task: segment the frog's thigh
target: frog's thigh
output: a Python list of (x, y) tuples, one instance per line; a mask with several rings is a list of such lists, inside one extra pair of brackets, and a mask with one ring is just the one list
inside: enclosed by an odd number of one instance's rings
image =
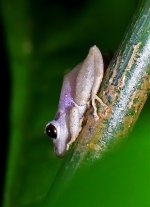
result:
[(70, 110), (70, 118), (69, 116), (70, 121), (69, 119), (70, 123), (69, 122), (70, 126), (71, 139), (68, 144), (68, 147), (69, 149), (69, 145), (73, 143), (76, 139), (79, 134), (79, 133), (81, 130), (81, 124), (79, 114), (78, 108), (76, 106), (74, 107)]
[(91, 91), (92, 95), (91, 94), (92, 98), (93, 99), (97, 99), (98, 101), (99, 98), (97, 96), (98, 91), (100, 87), (103, 77), (103, 66), (101, 69), (99, 64), (99, 67), (98, 65), (94, 65), (97, 66), (95, 68), (94, 83), (93, 81), (92, 93)]
[(83, 75), (85, 74), (82, 75), (83, 70), (81, 70), (78, 75), (76, 85), (75, 91), (75, 95), (74, 97), (75, 103), (76, 103), (80, 106), (86, 105), (90, 98), (91, 94), (92, 87), (94, 79), (94, 77), (93, 73), (91, 79), (89, 75), (89, 77), (86, 77), (90, 74)]
[(89, 98), (95, 97), (99, 89), (103, 76), (103, 61), (101, 53), (99, 49), (95, 46), (94, 46), (90, 48), (89, 53), (85, 60), (83, 62), (80, 70), (77, 77), (76, 81), (75, 98), (74, 96), (75, 102), (79, 105), (84, 105), (91, 99)]
[(103, 78), (104, 69), (102, 57), (100, 52), (98, 56), (98, 54), (96, 54), (95, 59), (95, 64), (94, 71), (95, 69), (94, 76), (94, 81), (91, 94), (92, 103), (93, 109), (94, 107), (94, 112), (93, 114), (96, 119), (98, 119), (97, 110), (96, 104), (95, 101), (96, 99), (102, 106), (106, 106), (105, 105), (102, 101), (97, 95), (99, 89)]

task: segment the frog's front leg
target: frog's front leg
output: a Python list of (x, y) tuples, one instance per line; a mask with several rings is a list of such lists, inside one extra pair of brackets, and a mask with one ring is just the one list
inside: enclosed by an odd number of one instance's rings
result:
[(70, 136), (70, 140), (67, 144), (67, 150), (68, 150), (71, 144), (75, 141), (78, 136), (80, 131), (81, 131), (82, 127), (81, 126), (83, 118), (80, 118), (80, 115), (78, 106), (77, 105), (75, 106), (74, 107), (70, 109), (69, 122)]

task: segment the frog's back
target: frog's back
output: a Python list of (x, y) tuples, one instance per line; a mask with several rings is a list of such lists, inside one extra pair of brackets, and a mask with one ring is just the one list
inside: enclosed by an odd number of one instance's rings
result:
[(71, 108), (70, 107), (74, 105), (74, 98), (76, 83), (76, 79), (79, 71), (81, 67), (81, 64), (78, 64), (76, 67), (67, 74), (64, 76), (63, 83), (62, 87), (61, 92), (59, 103), (59, 110), (62, 112), (67, 110)]

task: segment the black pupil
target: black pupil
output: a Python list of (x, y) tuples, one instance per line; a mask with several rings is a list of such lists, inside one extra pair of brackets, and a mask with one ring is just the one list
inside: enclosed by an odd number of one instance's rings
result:
[(49, 123), (46, 127), (46, 132), (48, 136), (54, 139), (58, 138), (57, 137), (57, 131), (54, 125), (50, 124)]

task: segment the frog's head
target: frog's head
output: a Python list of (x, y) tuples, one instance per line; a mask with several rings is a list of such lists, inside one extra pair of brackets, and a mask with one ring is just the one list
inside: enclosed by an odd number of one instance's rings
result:
[(69, 134), (68, 129), (66, 124), (67, 123), (61, 120), (63, 119), (58, 119), (60, 120), (56, 120), (49, 122), (46, 126), (45, 131), (48, 136), (53, 140), (54, 148), (54, 152), (55, 150), (56, 155), (60, 157), (63, 156), (66, 151), (67, 147), (67, 144), (69, 140)]

